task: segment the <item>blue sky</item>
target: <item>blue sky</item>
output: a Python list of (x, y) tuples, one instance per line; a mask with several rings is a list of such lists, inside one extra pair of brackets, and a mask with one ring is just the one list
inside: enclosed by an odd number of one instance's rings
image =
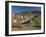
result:
[(12, 12), (14, 13), (18, 13), (24, 11), (41, 11), (41, 7), (34, 7), (22, 6), (12, 6)]

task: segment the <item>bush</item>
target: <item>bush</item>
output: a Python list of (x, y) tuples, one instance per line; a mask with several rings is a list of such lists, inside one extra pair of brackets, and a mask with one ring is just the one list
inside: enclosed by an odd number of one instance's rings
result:
[(35, 27), (41, 27), (41, 16), (39, 15), (36, 16), (38, 17), (33, 18), (32, 22), (31, 20), (31, 25)]

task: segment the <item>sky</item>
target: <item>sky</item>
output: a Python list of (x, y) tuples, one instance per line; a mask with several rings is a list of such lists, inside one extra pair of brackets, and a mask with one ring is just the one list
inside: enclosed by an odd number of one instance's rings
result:
[(12, 6), (12, 11), (13, 13), (17, 13), (25, 11), (41, 11), (41, 7), (34, 7), (22, 6)]

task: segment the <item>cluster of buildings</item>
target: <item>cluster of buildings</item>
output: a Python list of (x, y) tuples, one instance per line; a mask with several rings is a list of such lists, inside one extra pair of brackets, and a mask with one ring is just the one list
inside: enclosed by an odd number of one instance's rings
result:
[(28, 20), (29, 19), (31, 14), (29, 15), (30, 14), (22, 15), (17, 15), (13, 14), (12, 16), (14, 24), (15, 23), (18, 21), (18, 22), (21, 21), (19, 22), (24, 22)]

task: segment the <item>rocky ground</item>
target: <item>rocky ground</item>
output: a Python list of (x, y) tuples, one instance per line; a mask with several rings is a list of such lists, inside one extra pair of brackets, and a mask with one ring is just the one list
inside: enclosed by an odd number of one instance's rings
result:
[(16, 31), (25, 30), (37, 30), (41, 29), (41, 18), (40, 13), (39, 15), (35, 16), (31, 19), (30, 18), (30, 22), (25, 24), (19, 23), (20, 22), (14, 23), (12, 25), (12, 31)]

